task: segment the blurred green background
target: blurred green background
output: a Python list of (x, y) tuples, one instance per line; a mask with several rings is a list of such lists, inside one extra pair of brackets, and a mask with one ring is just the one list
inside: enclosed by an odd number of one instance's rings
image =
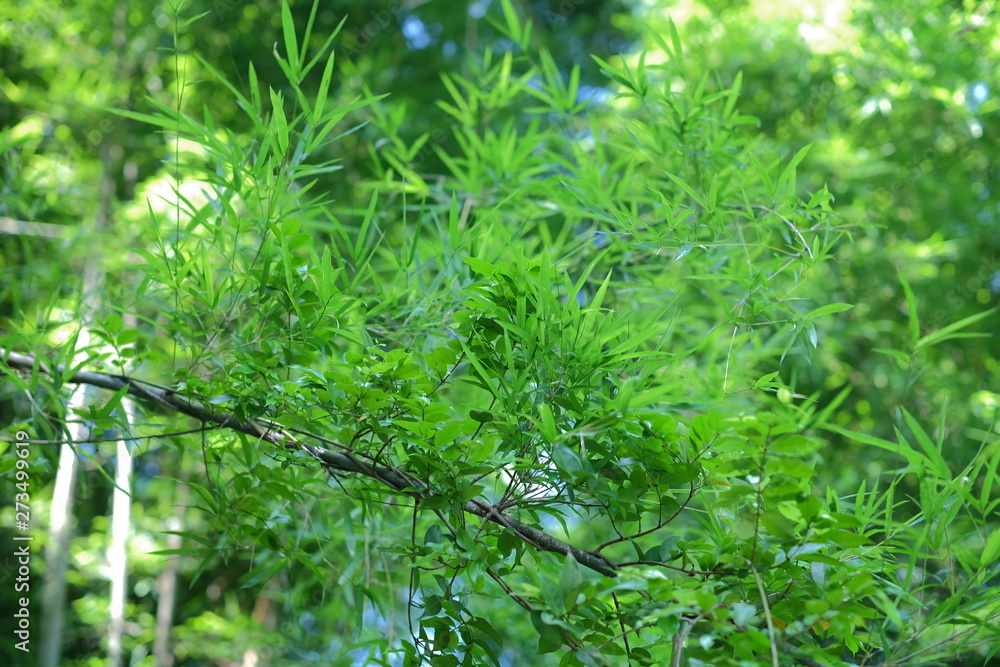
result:
[[(652, 41), (646, 29), (668, 35), (668, 19), (678, 23), (690, 70), (709, 72), (726, 86), (742, 71), (741, 111), (759, 118), (760, 153), (786, 160), (808, 143), (813, 147), (799, 169), (800, 196), (827, 185), (835, 198), (835, 210), (853, 225), (851, 237), (810, 281), (804, 298), (857, 305), (826, 324), (815, 349), (793, 346), (782, 361), (782, 376), (797, 392), (825, 402), (850, 387), (837, 419), (842, 427), (892, 439), (903, 402), (927, 425), (947, 414), (946, 458), (958, 470), (987, 442), (994, 442), (1000, 414), (999, 347), (995, 337), (969, 337), (919, 351), (910, 366), (879, 350), (912, 348), (902, 275), (915, 292), (921, 336), (995, 306), (1000, 294), (1000, 156), (998, 107), (1000, 20), (995, 2), (910, 0), (859, 1), (733, 0), (643, 1), (541, 0), (515, 3), (521, 16), (534, 20), (534, 41), (549, 48), (560, 70), (582, 67), (582, 96), (599, 103), (607, 97), (606, 80), (591, 57), (630, 62)], [(183, 25), (169, 4), (82, 0), (68, 5), (26, 0), (3, 5), (0, 28), (0, 329), (73, 294), (82, 260), (102, 244), (73, 242), (92, 225), (100, 206), (112, 207), (118, 248), (146, 214), (144, 198), (163, 193), (164, 163), (177, 149), (157, 128), (112, 115), (109, 108), (149, 111), (149, 97), (197, 116), (204, 105), (217, 122), (239, 134), (245, 121), (223, 87), (210, 81), (206, 61), (232, 81), (243, 82), (252, 61), (263, 84), (281, 88), (283, 77), (270, 51), (282, 40), (278, 2), (197, 1), (184, 4), (180, 16), (201, 18)], [(355, 118), (372, 121), (335, 145), (341, 167), (322, 181), (335, 210), (346, 216), (365, 207), (384, 173), (376, 166), (387, 122), (409, 140), (430, 132), (431, 141), (452, 149), (448, 118), (434, 102), (448, 97), (440, 73), (469, 71), (465, 59), (489, 46), (499, 53), (511, 46), (489, 20), (498, 20), (498, 2), (409, 1), (388, 3), (328, 2), (317, 13), (313, 30), (317, 47), (344, 18), (331, 97), (344, 102), (366, 90), (389, 93), (387, 118), (365, 109)], [(217, 563), (191, 588), (188, 569), (176, 617), (181, 665), (220, 664), (208, 636), (236, 644), (249, 640), (258, 592), (236, 587), (237, 572)], [(88, 584), (101, 573), (97, 549), (106, 540), (109, 480), (89, 473), (79, 491), (72, 601), (76, 621), (67, 629), (67, 664), (97, 664), (106, 593)], [(293, 590), (280, 603), (274, 641), (300, 641), (303, 662), (331, 651), (316, 623), (348, 633), (355, 619), (316, 590)], [(188, 503), (168, 477), (181, 476), (184, 464), (162, 446), (139, 461), (135, 525), (153, 545), (176, 504)], [(845, 491), (891, 467), (880, 452), (834, 441), (823, 471), (835, 488)], [(150, 640), (155, 607), (151, 592), (160, 560), (140, 559), (133, 579), (137, 645)], [(0, 391), (0, 423), (13, 421), (19, 398)], [(447, 173), (434, 151), (424, 152), (420, 173)], [(522, 617), (506, 624), (529, 644), (533, 630)], [(310, 3), (294, 2), (291, 10), (301, 28), (309, 21)], [(34, 236), (13, 234), (18, 220), (44, 224)], [(106, 278), (109, 292), (134, 289), (111, 272)], [(380, 540), (408, 527), (383, 525)], [(112, 268), (129, 262), (124, 253), (107, 259)], [(995, 330), (996, 316), (982, 322), (979, 331)], [(343, 644), (381, 637), (343, 637)]]

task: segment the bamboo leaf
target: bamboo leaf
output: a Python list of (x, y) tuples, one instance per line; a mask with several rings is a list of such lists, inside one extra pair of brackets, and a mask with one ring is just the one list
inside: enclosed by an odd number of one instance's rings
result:
[(904, 292), (907, 306), (911, 338), (911, 342), (916, 345), (919, 339), (919, 334), (920, 328), (916, 300), (914, 294), (910, 285), (901, 271), (896, 271)]
[(293, 83), (298, 83), (300, 62), (297, 38), (294, 23), (287, 0), (283, 0), (281, 10), (282, 27), (286, 52), (286, 56), (292, 76), (289, 77)]
[(969, 337), (985, 337), (990, 334), (957, 334), (956, 332), (977, 322), (995, 313), (997, 308), (993, 308), (986, 311), (973, 315), (967, 317), (943, 328), (916, 341), (915, 349), (920, 350), (937, 344), (944, 341), (952, 338)]

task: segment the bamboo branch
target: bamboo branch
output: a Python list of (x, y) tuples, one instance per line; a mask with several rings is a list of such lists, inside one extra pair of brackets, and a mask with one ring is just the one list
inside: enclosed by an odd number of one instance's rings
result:
[[(115, 391), (127, 387), (127, 393), (139, 400), (156, 404), (170, 411), (179, 412), (205, 423), (253, 436), (290, 449), (300, 449), (310, 454), (331, 472), (335, 471), (360, 474), (372, 478), (398, 493), (405, 493), (418, 499), (435, 496), (433, 489), (410, 475), (392, 467), (362, 461), (345, 447), (343, 453), (302, 442), (271, 420), (243, 421), (231, 413), (210, 410), (201, 403), (187, 398), (168, 388), (153, 386), (126, 375), (116, 375), (87, 371), (79, 371), (63, 381), (68, 383), (89, 385)], [(619, 567), (603, 556), (577, 548), (502, 512), (489, 503), (477, 499), (466, 503), (463, 508), (467, 512), (510, 529), (521, 539), (539, 550), (574, 556), (578, 563), (607, 577), (614, 577)], [(0, 349), (0, 359), (12, 369), (31, 370), (37, 365), (35, 356)], [(38, 359), (38, 368), (43, 373), (51, 375), (65, 373), (61, 364), (52, 371)], [(6, 373), (0, 367), (0, 376)]]

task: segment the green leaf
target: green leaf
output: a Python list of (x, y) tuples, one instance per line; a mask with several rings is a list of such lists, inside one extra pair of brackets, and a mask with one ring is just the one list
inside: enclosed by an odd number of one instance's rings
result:
[(475, 272), (488, 277), (492, 277), (496, 269), (495, 266), (485, 261), (472, 257), (463, 257), (462, 260)]
[(290, 558), (282, 556), (283, 557), (274, 557), (272, 560), (261, 567), (255, 567), (246, 574), (240, 578), (241, 588), (247, 589), (255, 587), (265, 583), (269, 581), (285, 569), (286, 565), (290, 562)]
[(507, 527), (497, 536), (497, 548), (499, 553), (505, 558), (509, 557), (513, 552), (519, 541), (513, 529)]
[(186, 19), (177, 26), (177, 31), (182, 32), (188, 27), (200, 19), (209, 14), (213, 12), (209, 11), (203, 12), (190, 17)]
[(426, 545), (435, 544), (442, 544), (442, 531), (440, 526), (436, 524), (433, 524), (426, 529), (423, 543)]
[(539, 635), (538, 650), (539, 654), (551, 653), (559, 649), (563, 643), (563, 633), (562, 629), (555, 625), (549, 624), (543, 621), (543, 612), (536, 610), (532, 610), (530, 616), (532, 623)]
[(105, 318), (103, 322), (103, 326), (106, 331), (113, 334), (121, 330), (123, 323), (123, 317), (118, 313), (112, 313)]
[(277, 141), (277, 153), (282, 157), (287, 153), (289, 142), (289, 130), (283, 107), (283, 101), (280, 95), (271, 88), (269, 88), (272, 107), (272, 119), (271, 128)]
[(691, 186), (679, 177), (666, 171), (666, 175), (703, 208), (708, 210), (708, 203), (704, 197), (695, 192)]
[(685, 244), (678, 250), (674, 257), (672, 261), (676, 262), (683, 258), (689, 254), (694, 247), (690, 244)]
[(523, 46), (522, 41), (521, 26), (517, 15), (510, 0), (501, 0), (503, 14), (505, 19), (507, 29), (509, 34), (514, 41)]
[(751, 620), (757, 616), (757, 608), (753, 605), (743, 602), (737, 602), (730, 606), (731, 617), (733, 622), (737, 627), (742, 628), (746, 626)]
[(779, 376), (780, 372), (773, 372), (760, 377), (755, 381), (754, 381), (751, 388), (771, 387), (780, 385), (780, 381), (779, 383), (772, 382), (775, 378)]
[(779, 176), (776, 187), (777, 190), (781, 190), (784, 185), (788, 185), (788, 193), (791, 197), (795, 195), (795, 178), (796, 168), (810, 150), (811, 145), (807, 145), (799, 150)]
[(119, 406), (122, 399), (128, 392), (130, 386), (126, 384), (126, 385), (115, 391), (112, 395), (102, 407), (94, 411), (95, 415), (99, 418), (108, 418), (114, 410)]
[(818, 346), (818, 335), (815, 326), (811, 321), (805, 325), (805, 329), (809, 343), (810, 343), (814, 349)]
[(556, 613), (561, 615), (565, 610), (565, 599), (561, 586), (554, 580), (547, 575), (539, 573), (539, 586), (542, 598), (548, 607)]
[(980, 560), (983, 567), (991, 565), (1000, 558), (1000, 529), (994, 529), (986, 541)]
[(624, 87), (631, 89), (633, 84), (618, 71), (609, 64), (595, 55), (591, 55), (591, 58), (596, 61), (603, 71), (613, 80)]
[(932, 468), (935, 473), (943, 478), (950, 476), (950, 472), (949, 467), (944, 458), (941, 451), (941, 443), (935, 444), (909, 411), (904, 408), (903, 413), (905, 421), (910, 428), (927, 457), (928, 461), (932, 462)]
[(538, 405), (539, 419), (538, 426), (546, 442), (554, 442), (557, 437), (556, 427), (553, 414), (550, 406), (546, 403), (542, 403)]
[[(251, 95), (250, 99), (252, 103), (248, 105), (247, 111), (255, 121), (259, 125), (259, 117), (263, 112), (262, 104), (259, 87), (259, 80), (252, 61), (250, 61), (248, 69), (248, 79), (251, 91)], [(251, 110), (254, 113), (250, 114)]]
[(846, 438), (865, 444), (877, 447), (903, 456), (911, 466), (922, 469), (929, 464), (928, 459), (914, 449), (902, 439), (896, 443), (863, 433), (826, 424), (820, 426), (829, 431), (837, 433)]
[(298, 75), (300, 61), (295, 26), (287, 0), (283, 0), (281, 10), (281, 19), (287, 59), (292, 72), (296, 74), (292, 83), (294, 84), (298, 83)]
[(956, 332), (995, 313), (997, 308), (993, 308), (965, 318), (959, 321), (945, 327), (916, 341), (915, 349), (920, 350), (932, 346), (949, 339), (965, 337), (987, 337), (989, 334), (957, 334)]
[(673, 56), (679, 63), (683, 58), (683, 53), (682, 42), (676, 24), (672, 19), (668, 19), (673, 50)]
[(567, 613), (571, 613), (576, 606), (576, 597), (583, 580), (576, 560), (572, 554), (568, 554), (560, 574), (560, 579), (559, 583), (562, 591), (565, 606)]
[(125, 329), (120, 331), (116, 340), (119, 345), (127, 345), (136, 341), (139, 337), (139, 332), (135, 329)]
[(324, 69), (323, 73), (316, 96), (315, 106), (313, 107), (312, 124), (317, 127), (322, 121), (323, 115), (323, 111), (329, 92), (329, 87), (332, 80), (332, 76), (335, 58), (335, 53), (331, 52)]
[(579, 454), (575, 451), (561, 444), (554, 447), (552, 451), (552, 459), (561, 471), (570, 474), (577, 472), (582, 471), (584, 467), (584, 463)]
[(481, 423), (488, 423), (492, 421), (494, 417), (492, 413), (488, 411), (483, 411), (472, 409), (470, 412), (470, 417), (474, 420)]
[(909, 366), (911, 362), (911, 357), (908, 355), (898, 350), (881, 348), (874, 348), (873, 352), (890, 356), (896, 359), (905, 366)]
[(916, 345), (919, 339), (919, 321), (916, 300), (910, 284), (906, 279), (901, 270), (897, 270), (897, 274), (905, 295), (908, 313), (911, 338), (911, 342)]
[(804, 320), (808, 321), (822, 316), (852, 309), (855, 305), (846, 303), (831, 303), (812, 310), (805, 316)]

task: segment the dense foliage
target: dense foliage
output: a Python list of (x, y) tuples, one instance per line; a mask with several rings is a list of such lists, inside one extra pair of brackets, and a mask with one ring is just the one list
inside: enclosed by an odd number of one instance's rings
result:
[[(759, 17), (758, 2), (679, 3), (674, 15), (585, 2), (548, 5), (471, 4), (467, 15), (410, 4), (379, 11), (276, 5), (159, 8), (150, 18), (116, 5), (113, 26), (68, 66), (60, 49), (28, 50), (23, 35), (75, 29), (100, 2), (45, 12), (29, 3), (17, 10), (32, 31), (5, 34), (5, 108), (1, 349), (3, 435), (62, 441), (64, 422), (84, 422), (91, 437), (74, 445), (86, 462), (77, 498), (64, 664), (95, 663), (108, 620), (102, 569), (113, 440), (126, 434), (137, 443), (126, 654), (131, 664), (154, 664), (159, 571), (177, 555), (182, 580), (171, 640), (178, 664), (234, 664), (252, 653), (264, 664), (923, 665), (990, 663), (1000, 647), (1000, 533), (995, 340), (996, 208), (988, 183), (993, 157), (995, 17), (975, 4), (911, 1), (913, 12), (876, 2), (855, 7), (852, 26), (860, 35), (810, 50), (798, 19)], [(56, 448), (32, 448), (32, 496), (51, 497)], [(67, 409), (66, 392), (78, 382), (101, 386), (85, 408)], [(0, 464), (5, 497), (14, 498), (18, 472), (12, 444)], [(96, 86), (104, 100), (80, 107), (74, 101)], [(629, 39), (635, 52), (613, 55), (607, 45)], [(127, 422), (129, 398), (142, 403), (139, 420)], [(121, 72), (115, 81), (94, 83), (93, 72)], [(97, 272), (100, 298), (84, 293)]]

